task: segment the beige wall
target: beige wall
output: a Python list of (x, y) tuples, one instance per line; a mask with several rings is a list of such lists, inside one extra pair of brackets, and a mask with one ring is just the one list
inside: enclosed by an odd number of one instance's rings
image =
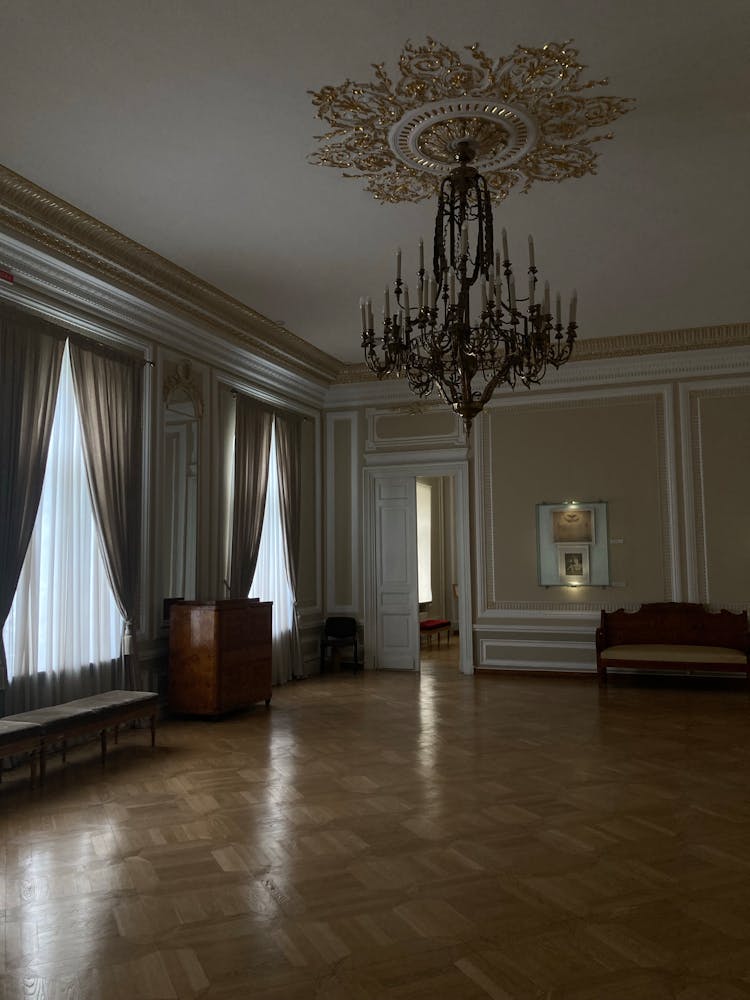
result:
[(699, 590), (702, 599), (721, 606), (750, 605), (750, 388), (731, 392), (716, 390), (695, 394), (693, 404), (693, 486), (697, 494), (696, 515), (696, 531), (698, 548)]
[(455, 434), (455, 420), (450, 408), (432, 407), (424, 412), (379, 414), (373, 418), (374, 438), (382, 443), (389, 442), (398, 445), (408, 439), (428, 440), (437, 436)]
[[(507, 603), (552, 601), (566, 604), (655, 601), (671, 597), (665, 565), (663, 418), (659, 399), (648, 395), (631, 399), (585, 399), (559, 403), (528, 403), (489, 410), (482, 440), (487, 466), (483, 510), (485, 534), (489, 541), (484, 564), (489, 606), (499, 608)], [(541, 587), (537, 574), (536, 504), (559, 503), (566, 500), (607, 501), (611, 588), (589, 587)]]
[[(476, 422), (469, 447), (474, 664), (490, 669), (594, 670), (594, 633), (601, 610), (665, 600), (696, 600), (736, 610), (750, 605), (750, 381), (743, 370), (717, 378), (711, 371), (703, 378), (699, 365), (683, 377), (687, 364), (679, 357), (666, 359), (664, 367), (678, 374), (640, 382), (628, 373), (635, 367), (629, 359), (622, 360), (623, 379), (609, 375), (605, 385), (582, 376), (580, 385), (554, 393), (542, 387), (511, 398), (500, 396)], [(569, 500), (608, 502), (609, 587), (543, 587), (538, 583), (536, 504)], [(343, 466), (334, 478), (337, 497), (346, 495), (346, 477), (358, 479), (366, 462), (411, 465), (419, 476), (419, 464), (455, 460), (466, 446), (448, 407), (409, 413), (401, 406), (356, 409), (365, 430), (363, 453), (352, 471), (345, 439), (336, 453)], [(357, 510), (353, 513), (361, 535), (364, 528)]]

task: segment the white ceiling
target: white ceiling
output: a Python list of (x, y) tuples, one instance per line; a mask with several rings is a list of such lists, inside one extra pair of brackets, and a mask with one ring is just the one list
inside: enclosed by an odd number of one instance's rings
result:
[(529, 231), (535, 238), (540, 276), (565, 293), (578, 287), (580, 336), (603, 336), (748, 321), (748, 180), (750, 176), (750, 3), (746, 0), (528, 0), (455, 0), (451, 4), (429, 0), (181, 0), (0, 0), (0, 162), (241, 300), (342, 361), (360, 362), (358, 296), (379, 296), (393, 273), (393, 249), (404, 246), (405, 268), (415, 268), (418, 237), (432, 238), (434, 203), (380, 205), (356, 181), (306, 161), (325, 125), (316, 118), (307, 91), (351, 79), (372, 80), (371, 62), (384, 61), (393, 75), (404, 41), (423, 42), (427, 34), (456, 49), (477, 41), (491, 57), (510, 54), (517, 45), (573, 39), (591, 78), (609, 76), (608, 93), (636, 98), (636, 109), (614, 124), (615, 140), (599, 144), (599, 174), (579, 180), (536, 185), (528, 195), (512, 194), (495, 212), (495, 227), (506, 226), (520, 259)]

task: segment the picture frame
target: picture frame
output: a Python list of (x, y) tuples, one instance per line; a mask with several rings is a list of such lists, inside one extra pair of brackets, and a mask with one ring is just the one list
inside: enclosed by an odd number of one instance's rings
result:
[(550, 511), (552, 530), (552, 538), (555, 543), (584, 543), (595, 544), (595, 520), (593, 508), (576, 505)]
[(576, 499), (554, 503), (544, 502), (536, 504), (537, 549), (537, 564), (538, 584), (543, 587), (610, 587), (609, 553), (608, 505), (606, 501), (580, 501)]
[(558, 570), (560, 579), (563, 585), (574, 586), (588, 585), (590, 577), (589, 546), (585, 545), (559, 544), (558, 549)]

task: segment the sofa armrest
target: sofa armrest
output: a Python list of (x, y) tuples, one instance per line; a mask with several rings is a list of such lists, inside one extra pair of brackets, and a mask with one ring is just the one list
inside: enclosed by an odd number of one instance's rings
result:
[(598, 627), (595, 634), (596, 648), (596, 652), (598, 653), (608, 647), (606, 632), (602, 627)]

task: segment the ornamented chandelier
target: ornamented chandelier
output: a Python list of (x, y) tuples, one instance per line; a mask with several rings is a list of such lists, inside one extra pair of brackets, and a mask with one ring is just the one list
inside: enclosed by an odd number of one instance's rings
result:
[[(469, 48), (473, 62), (463, 61), (458, 53), (429, 38), (425, 46), (406, 45), (400, 57), (401, 78), (394, 84), (379, 63), (374, 84), (346, 83), (313, 93), (313, 102), (331, 127), (311, 160), (363, 178), (375, 198), (388, 202), (417, 201), (439, 192), (431, 267), (426, 268), (421, 240), (414, 303), (401, 274), (401, 250), (397, 252), (394, 301), (386, 288), (382, 332), (376, 333), (371, 299), (361, 299), (362, 341), (367, 366), (379, 377), (405, 377), (416, 394), (424, 397), (436, 389), (463, 419), (466, 433), (499, 384), (532, 386), (542, 380), (549, 365), (556, 369), (570, 358), (576, 336), (576, 293), (571, 297), (567, 325), (563, 325), (559, 294), (552, 314), (548, 282), (539, 295), (533, 241), (529, 236), (528, 282), (517, 290), (506, 235), (502, 230), (502, 254), (494, 252), (492, 199), (503, 200), (515, 186), (527, 191), (535, 181), (558, 181), (595, 172), (597, 157), (592, 144), (612, 134), (589, 135), (629, 110), (630, 99), (602, 95), (585, 97), (583, 92), (608, 81), (582, 81), (578, 52), (567, 44), (550, 43), (539, 49), (518, 46), (510, 56), (493, 61), (475, 45)], [(476, 285), (473, 310), (469, 299)]]
[[(441, 183), (435, 227), (432, 268), (429, 272), (424, 265), (424, 244), (420, 240), (416, 306), (411, 305), (409, 288), (401, 278), (401, 250), (396, 252), (395, 309), (391, 311), (389, 289), (385, 290), (382, 336), (375, 335), (372, 300), (361, 300), (362, 345), (368, 367), (381, 378), (390, 375), (407, 378), (411, 389), (422, 398), (437, 388), (443, 398), (462, 419), (468, 436), (473, 420), (502, 382), (514, 387), (518, 381), (528, 387), (541, 381), (549, 364), (557, 368), (570, 358), (576, 336), (576, 292), (571, 298), (567, 327), (562, 324), (560, 294), (556, 298), (556, 316), (551, 315), (549, 284), (545, 282), (543, 300), (537, 302), (537, 275), (533, 239), (529, 237), (528, 298), (517, 296), (506, 232), (502, 230), (502, 255), (494, 253), (491, 193), (484, 177), (470, 164), (476, 154), (470, 138), (456, 142), (457, 165)], [(473, 323), (469, 290), (478, 283), (481, 295), (481, 309)]]

